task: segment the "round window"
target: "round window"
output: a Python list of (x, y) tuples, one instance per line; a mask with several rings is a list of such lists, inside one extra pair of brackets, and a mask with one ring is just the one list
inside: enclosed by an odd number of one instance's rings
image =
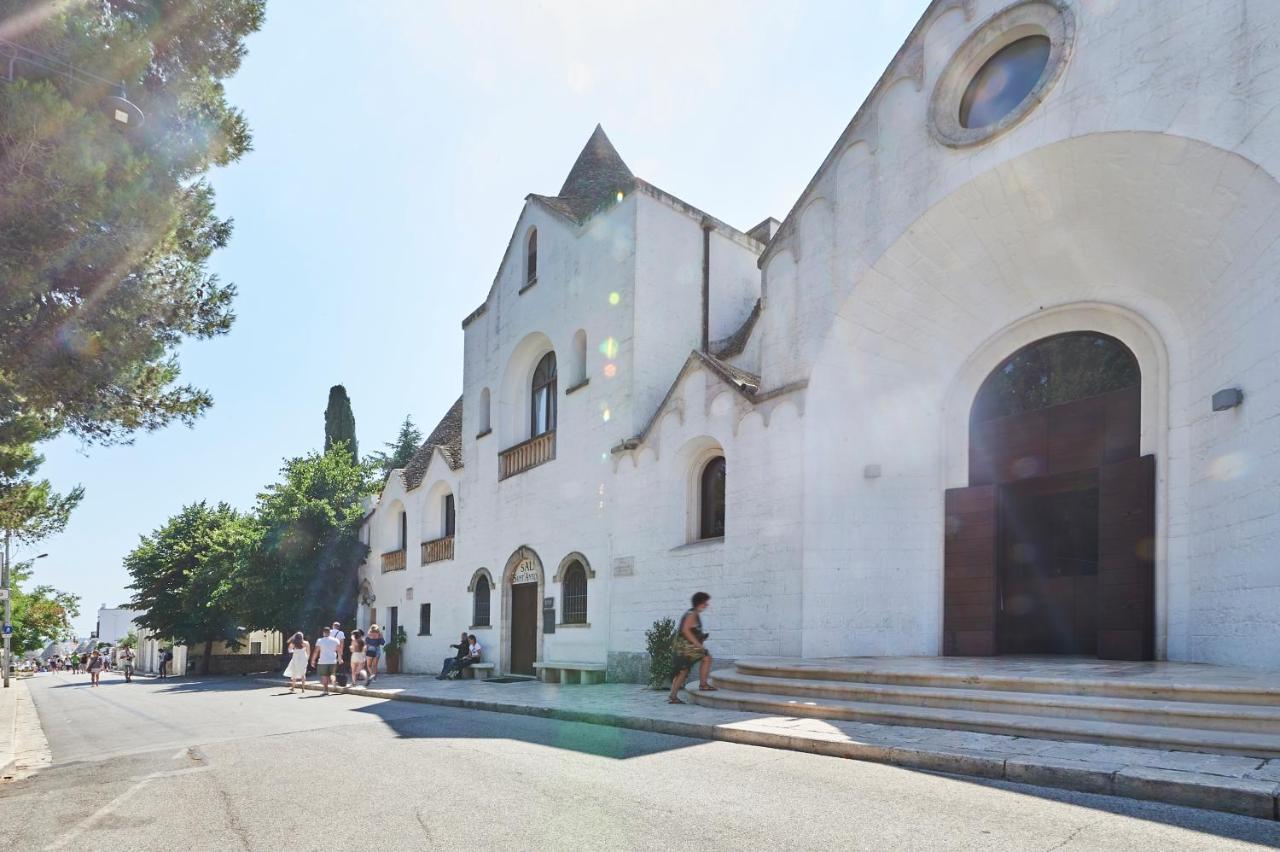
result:
[(1043, 35), (1034, 35), (1017, 40), (996, 52), (979, 70), (970, 82), (960, 102), (959, 117), (961, 126), (965, 128), (983, 128), (994, 124), (1013, 112), (1035, 88), (1041, 79), (1047, 66), (1051, 47), (1050, 39)]
[(939, 76), (929, 103), (929, 126), (934, 139), (952, 148), (982, 144), (1012, 129), (1046, 99), (1063, 72), (1073, 49), (1075, 30), (1074, 17), (1066, 0), (1021, 0), (978, 26), (956, 51)]

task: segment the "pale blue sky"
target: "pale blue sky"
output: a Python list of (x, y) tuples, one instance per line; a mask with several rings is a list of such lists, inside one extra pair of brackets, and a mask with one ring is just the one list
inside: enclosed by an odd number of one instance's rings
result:
[(255, 151), (213, 175), (221, 214), (236, 219), (232, 244), (213, 258), (213, 270), (238, 285), (237, 321), (229, 336), (183, 348), (184, 379), (213, 392), (215, 407), (195, 426), (139, 435), (132, 446), (99, 449), (63, 438), (47, 446), (45, 473), (61, 488), (83, 483), (87, 496), (64, 534), (18, 556), (47, 551), (37, 578), (83, 596), (77, 630), (87, 636), (100, 604), (117, 605), (128, 599), (122, 556), (182, 505), (204, 498), (250, 509), (260, 488), (274, 479), (282, 459), (317, 448), (323, 441), (323, 412), (329, 385), (343, 382), (351, 395), (362, 453), (391, 439), (406, 412), (427, 432), (461, 392), (462, 318), (483, 301), (527, 192), (554, 194), (597, 121), (636, 174), (739, 228), (785, 215), (913, 25), (927, 0), (622, 2), (340, 3), (270, 0), (265, 27), (248, 41), (249, 55), (227, 91), (252, 124)]

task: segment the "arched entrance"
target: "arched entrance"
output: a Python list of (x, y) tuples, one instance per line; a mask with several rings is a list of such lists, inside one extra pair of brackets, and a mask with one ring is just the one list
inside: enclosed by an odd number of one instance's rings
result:
[(1096, 332), (1073, 332), (1040, 339), (1014, 352), (989, 374), (973, 399), (969, 427), (969, 487), (947, 491), (944, 599), (944, 653), (955, 655), (1026, 654), (1079, 654), (1118, 659), (1154, 658), (1154, 456), (1140, 456), (1141, 376), (1135, 355), (1118, 339)]
[(531, 548), (521, 546), (508, 558), (503, 575), (503, 623), (505, 672), (510, 674), (531, 675), (535, 673), (533, 664), (542, 657), (542, 612), (540, 604), (545, 581), (543, 567), (539, 557)]

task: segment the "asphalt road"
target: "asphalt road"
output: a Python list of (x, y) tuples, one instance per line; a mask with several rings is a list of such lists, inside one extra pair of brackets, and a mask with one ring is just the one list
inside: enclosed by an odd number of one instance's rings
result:
[(1217, 850), (1280, 846), (1280, 824), (1176, 807), (951, 777), (825, 757), (533, 718), (346, 696), (295, 695), (240, 679), (125, 683), (110, 674), (99, 689), (88, 688), (86, 676), (42, 675), (27, 681), (53, 753), (53, 767), (0, 788), (0, 848), (22, 850), (360, 849), (381, 852), (406, 849), (527, 850), (586, 849), (818, 849)]

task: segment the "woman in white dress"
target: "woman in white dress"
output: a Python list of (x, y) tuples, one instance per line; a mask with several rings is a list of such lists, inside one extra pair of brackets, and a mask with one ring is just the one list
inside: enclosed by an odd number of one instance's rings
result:
[(352, 632), (350, 648), (350, 660), (351, 684), (356, 687), (362, 678), (367, 678), (368, 674), (366, 667), (365, 641), (363, 631), (357, 629)]
[(297, 631), (288, 642), (288, 647), (291, 653), (290, 661), (283, 674), (290, 679), (290, 692), (294, 691), (295, 684), (299, 684), (305, 696), (306, 676), (310, 654), (310, 643), (306, 641), (302, 631)]

